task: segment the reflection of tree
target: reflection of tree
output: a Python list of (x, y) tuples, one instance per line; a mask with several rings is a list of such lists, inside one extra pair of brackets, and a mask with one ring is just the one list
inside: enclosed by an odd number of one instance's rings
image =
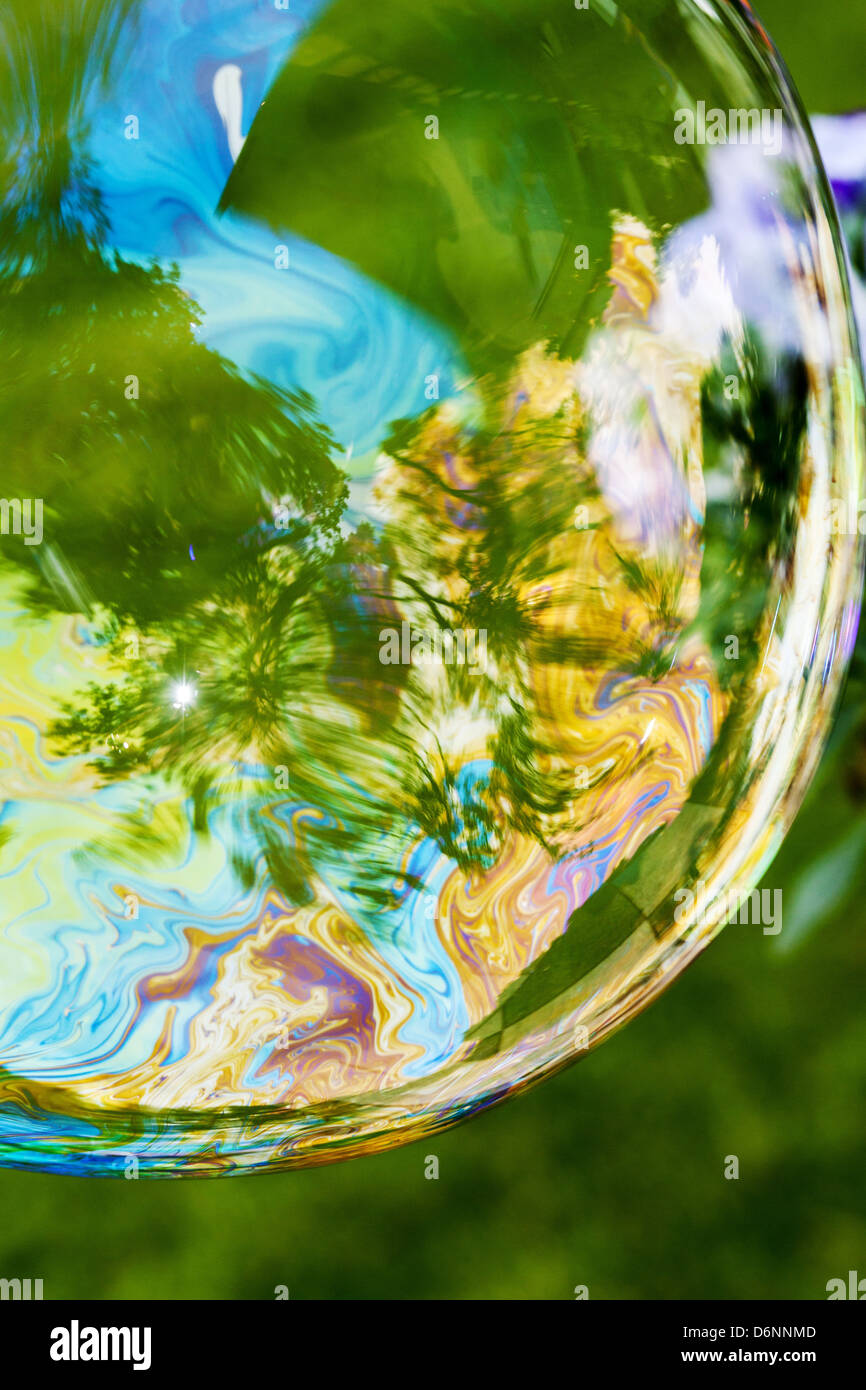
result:
[[(586, 451), (586, 427), (572, 389), (561, 390), (569, 365), (539, 352), (514, 355), (540, 324), (531, 317), (493, 354), (484, 427), (450, 423), (444, 410), (398, 425), (385, 445), (391, 461), (380, 480), (387, 522), (342, 534), (348, 483), (333, 461), (333, 442), (309, 398), (243, 375), (196, 337), (202, 316), (173, 271), (138, 265), (108, 252), (105, 214), (87, 157), (82, 101), (87, 71), (107, 72), (131, 5), (77, 4), (78, 28), (39, 30), (16, 0), (4, 60), (17, 106), (2, 122), (8, 191), (0, 208), (0, 414), (6, 494), (45, 499), (45, 544), (15, 551), (33, 612), (85, 612), (99, 629), (106, 670), (56, 721), (59, 747), (88, 755), (106, 780), (151, 773), (175, 780), (192, 800), (196, 829), (205, 834), (215, 810), (226, 811), (234, 829), (233, 862), (242, 882), (252, 883), (259, 854), (277, 886), (294, 902), (310, 898), (318, 874), (381, 905), (405, 872), (406, 828), (414, 825), (466, 872), (492, 864), (508, 834), (519, 833), (558, 853), (581, 827), (581, 800), (562, 730), (574, 716), (575, 675), (590, 685), (612, 670), (654, 679), (667, 669), (683, 626), (682, 579), (675, 564), (648, 564), (639, 547), (615, 546)], [(379, 661), (379, 631), (405, 620), (425, 629), (484, 631), (488, 668), (385, 666)], [(722, 437), (766, 456), (782, 422), (761, 430), (742, 409), (736, 418), (708, 415)], [(751, 583), (747, 562), (765, 563), (764, 490), (757, 486), (752, 548), (737, 573), (738, 594)], [(549, 301), (561, 338), (584, 297), (572, 288)], [(515, 268), (527, 314), (539, 286)], [(600, 235), (607, 238), (611, 195), (596, 212)], [(557, 203), (566, 202), (565, 174), (550, 170)], [(594, 207), (599, 190), (567, 166)], [(559, 391), (561, 402), (541, 411), (532, 399)], [(546, 247), (546, 227), (535, 227), (529, 241)], [(622, 593), (638, 618), (624, 627)], [(633, 751), (624, 777), (639, 769)]]
[(808, 421), (809, 391), (807, 368), (800, 354), (788, 353), (775, 364), (754, 330), (747, 335), (740, 394), (730, 400), (724, 387), (735, 364), (728, 344), (719, 364), (703, 382), (701, 407), (704, 447), (707, 467), (724, 466), (725, 454), (735, 449), (740, 460), (742, 507), (734, 508), (723, 502), (709, 502), (703, 535), (704, 555), (702, 591), (698, 625), (716, 660), (716, 668), (724, 685), (733, 679), (734, 669), (723, 657), (727, 633), (756, 634), (762, 624), (772, 582), (782, 582), (793, 553), (797, 518), (797, 490), (803, 441)]
[(444, 426), (434, 411), (422, 422), (406, 422), (385, 445), (395, 462), (385, 485), (392, 519), (381, 540), (400, 610), (416, 614), (416, 623), (486, 633), (488, 668), (482, 677), (463, 666), (446, 668), (442, 705), (487, 715), (489, 773), (464, 780), (442, 744), (432, 746), (430, 763), (420, 766), (411, 784), (415, 818), (466, 870), (493, 863), (507, 833), (518, 830), (553, 848), (555, 837), (573, 830), (574, 785), (570, 760), (562, 755), (560, 733), (540, 705), (536, 677), (541, 666), (568, 668), (610, 660), (601, 631), (573, 623), (571, 610), (586, 596), (574, 553), (582, 546), (573, 525), (577, 504), (598, 501), (594, 480), (583, 459), (582, 428), (573, 408), (507, 424), (508, 390), (498, 404), (506, 418), (499, 430)]
[[(187, 609), (182, 618), (152, 625), (134, 663), (125, 661), (123, 633), (111, 645), (120, 679), (90, 688), (82, 702), (57, 723), (55, 733), (68, 748), (91, 752), (101, 748), (98, 767), (106, 778), (123, 777), (131, 771), (160, 772), (179, 781), (193, 800), (196, 828), (205, 831), (212, 810), (229, 805), (236, 825), (235, 863), (242, 878), (252, 878), (251, 849), (257, 844), (277, 885), (295, 901), (309, 896), (311, 869), (367, 847), (372, 865), (376, 845), (393, 828), (399, 805), (399, 767), (373, 719), (376, 707), (388, 708), (374, 630), (354, 632), (353, 705), (332, 685), (336, 676), (346, 676), (346, 651), (336, 630), (340, 611), (352, 599), (347, 563), (338, 548), (328, 555), (304, 543), (276, 541), (235, 564), (203, 603)], [(291, 825), (284, 817), (289, 804), (309, 808)], [(187, 703), (176, 693), (185, 686), (195, 693)]]
[(101, 197), (93, 182), (91, 162), (86, 147), (86, 97), (106, 88), (110, 73), (134, 39), (135, 0), (4, 0), (0, 21), (0, 189), (0, 243), (5, 271), (42, 269), (60, 250), (89, 245), (107, 230)]

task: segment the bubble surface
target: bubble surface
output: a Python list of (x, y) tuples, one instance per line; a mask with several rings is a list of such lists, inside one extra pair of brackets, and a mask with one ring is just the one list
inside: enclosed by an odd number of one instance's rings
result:
[(23, 0), (11, 0), (0, 22), (6, 191), (0, 204), (0, 437), (4, 462), (0, 572), (0, 1161), (70, 1172), (185, 1176), (324, 1162), (419, 1137), (496, 1102), (595, 1046), (660, 992), (746, 902), (744, 930), (782, 931), (781, 905), (748, 894), (770, 864), (818, 760), (860, 618), (863, 384), (836, 215), (806, 122), (775, 51), (747, 6), (699, 0), (606, 0), (586, 10), (535, 0), (375, 6), (212, 0), (87, 0), (43, 26)]

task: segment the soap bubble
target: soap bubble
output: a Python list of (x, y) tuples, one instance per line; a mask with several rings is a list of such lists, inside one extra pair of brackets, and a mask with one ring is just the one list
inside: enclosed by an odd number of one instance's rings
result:
[(590, 1050), (658, 994), (732, 917), (743, 931), (785, 930), (776, 891), (753, 894), (792, 819), (820, 755), (858, 624), (864, 518), (862, 387), (837, 217), (797, 98), (771, 44), (748, 7), (702, 0), (600, 0), (585, 9), (545, 0), (377, 2), (375, 26), (354, 0), (275, 7), (226, 0), (192, 11), (157, 0), (80, 0), (42, 25), (25, 0), (11, 0), (0, 22), (6, 191), (0, 209), (0, 415), (4, 468), (0, 554), (3, 922), (0, 937), (0, 1156), (5, 1163), (115, 1176), (218, 1173), (328, 1161), (416, 1138), (487, 1106)]

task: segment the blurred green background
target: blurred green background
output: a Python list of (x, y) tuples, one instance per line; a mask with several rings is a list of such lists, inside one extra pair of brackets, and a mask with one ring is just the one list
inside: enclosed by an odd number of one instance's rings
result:
[[(588, 1285), (590, 1298), (664, 1299), (825, 1298), (827, 1281), (855, 1268), (866, 1276), (866, 1140), (863, 1122), (866, 1062), (864, 893), (866, 888), (866, 646), (861, 639), (839, 722), (816, 784), (765, 884), (784, 892), (785, 926), (778, 938), (733, 925), (658, 1003), (585, 1061), (532, 1092), (432, 1141), (350, 1164), (266, 1178), (184, 1183), (102, 1182), (0, 1171), (0, 1276), (26, 1271), (43, 1278), (46, 1298), (272, 1299), (276, 1285), (288, 1285), (291, 1298), (573, 1298), (575, 1285)], [(866, 11), (845, 0), (763, 0), (758, 6), (812, 112), (840, 111), (866, 104)], [(439, 1180), (425, 1179), (426, 1155), (439, 1156)], [(739, 1180), (724, 1177), (728, 1155), (739, 1157)]]

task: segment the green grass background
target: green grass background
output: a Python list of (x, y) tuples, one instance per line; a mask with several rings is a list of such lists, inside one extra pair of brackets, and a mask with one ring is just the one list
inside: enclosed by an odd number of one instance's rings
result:
[[(169, 1183), (101, 1182), (0, 1171), (0, 1276), (43, 1277), (46, 1298), (273, 1298), (275, 1285), (288, 1284), (292, 1298), (572, 1298), (575, 1285), (586, 1284), (591, 1298), (823, 1298), (828, 1279), (866, 1268), (864, 1096), (866, 1092), (865, 917), (866, 869), (837, 848), (866, 816), (866, 682), (860, 654), (830, 756), (766, 885), (784, 889), (787, 925), (778, 939), (748, 927), (732, 927), (658, 1003), (588, 1059), (528, 1094), (430, 1142), (349, 1164), (268, 1178)], [(759, 7), (812, 111), (839, 111), (866, 103), (866, 10), (850, 0), (763, 0)], [(425, 1180), (425, 1157), (439, 1157), (439, 1180)], [(739, 1180), (723, 1176), (728, 1154), (739, 1157)]]

